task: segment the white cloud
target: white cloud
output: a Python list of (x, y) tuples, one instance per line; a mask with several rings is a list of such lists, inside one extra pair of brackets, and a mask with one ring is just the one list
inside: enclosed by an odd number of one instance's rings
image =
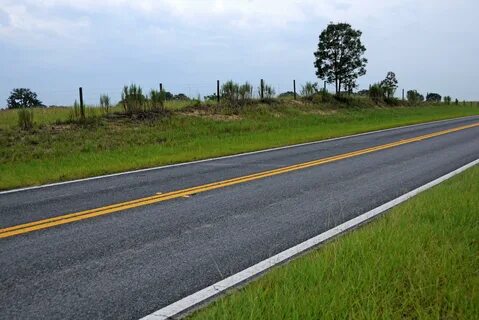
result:
[[(120, 0), (48, 0), (38, 1), (28, 0), (18, 1), (4, 0), (2, 6), (10, 17), (11, 23), (8, 27), (2, 27), (0, 37), (14, 36), (19, 33), (24, 35), (28, 33), (35, 34), (42, 33), (48, 35), (67, 36), (79, 29), (88, 27), (89, 21), (85, 16), (94, 13), (132, 13), (142, 17), (156, 19), (160, 22), (166, 20), (175, 25), (201, 27), (205, 25), (213, 26), (219, 30), (242, 30), (246, 29), (257, 32), (266, 32), (270, 30), (287, 29), (291, 24), (300, 23), (320, 18), (330, 21), (356, 21), (380, 15), (391, 10), (398, 5), (407, 5), (412, 1), (391, 0), (387, 1), (373, 0), (342, 0), (338, 1), (326, 0), (310, 0), (298, 1), (276, 0), (141, 0), (134, 1)], [(78, 10), (83, 18), (65, 19), (57, 14), (63, 9)], [(433, 2), (428, 0), (424, 2)]]

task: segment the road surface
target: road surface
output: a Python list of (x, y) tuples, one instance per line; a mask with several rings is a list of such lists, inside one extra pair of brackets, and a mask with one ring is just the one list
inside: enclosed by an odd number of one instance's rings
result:
[(28, 190), (0, 194), (0, 319), (138, 319), (224, 278), (325, 231), (479, 158), (479, 116), (419, 125), (289, 148), (157, 169)]

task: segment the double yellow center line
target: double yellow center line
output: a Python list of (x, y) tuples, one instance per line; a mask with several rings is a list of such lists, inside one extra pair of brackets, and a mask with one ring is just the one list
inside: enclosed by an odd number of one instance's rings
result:
[(0, 229), (0, 238), (5, 238), (53, 227), (74, 222), (130, 209), (153, 204), (174, 199), (185, 197), (200, 193), (248, 182), (294, 171), (308, 168), (341, 160), (350, 158), (407, 144), (479, 126), (479, 123), (472, 124), (445, 130), (377, 146), (356, 151), (289, 166), (284, 167), (226, 180), (170, 192), (142, 198), (98, 208), (58, 216)]

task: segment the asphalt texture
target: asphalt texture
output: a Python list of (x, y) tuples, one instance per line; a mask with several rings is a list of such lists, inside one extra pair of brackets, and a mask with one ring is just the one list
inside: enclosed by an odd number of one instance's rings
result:
[[(197, 194), (193, 196), (136, 208), (0, 240), (0, 319), (138, 319), (220, 280), (378, 206), (479, 158), (479, 126), (457, 132), (331, 163)], [(4, 194), (0, 194), (0, 228), (38, 220), (153, 195), (159, 192), (173, 191), (349, 152), (478, 122), (479, 116), (433, 123), (272, 151), (67, 184)]]

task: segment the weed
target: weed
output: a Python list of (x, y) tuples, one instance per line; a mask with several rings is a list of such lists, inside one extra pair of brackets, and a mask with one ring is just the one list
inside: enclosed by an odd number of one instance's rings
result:
[(34, 117), (33, 108), (27, 108), (23, 107), (18, 109), (17, 114), (18, 112), (18, 123), (19, 127), (23, 130), (29, 130), (33, 128), (34, 121), (33, 120)]

